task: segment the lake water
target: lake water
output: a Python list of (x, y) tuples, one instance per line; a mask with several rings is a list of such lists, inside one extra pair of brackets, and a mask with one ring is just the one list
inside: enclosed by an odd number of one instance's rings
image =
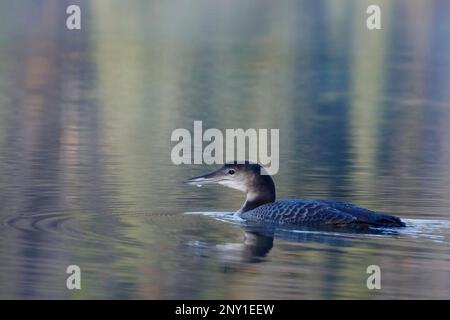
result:
[[(368, 31), (365, 26), (367, 1), (288, 1), (275, 4), (271, 1), (72, 1), (6, 1), (0, 4), (0, 298), (137, 299), (369, 299), (450, 298), (450, 64), (450, 3), (446, 1), (376, 1), (382, 8), (382, 30)], [(170, 160), (172, 131), (177, 128), (193, 129), (193, 120), (202, 120), (204, 128), (280, 128), (280, 171), (274, 176), (278, 198), (318, 198), (345, 201), (400, 216), (408, 225), (407, 229), (374, 233), (321, 232), (313, 230), (275, 230), (273, 234), (254, 235), (224, 213), (239, 209), (245, 195), (220, 187), (195, 188), (182, 183), (186, 178), (213, 170), (216, 166), (196, 165), (175, 166)], [(65, 7), (70, 3), (80, 3), (82, 10), (82, 31), (68, 31), (65, 27)], [(82, 290), (66, 289), (66, 267), (75, 264), (82, 269)], [(381, 290), (367, 290), (367, 266), (378, 265), (381, 269)]]

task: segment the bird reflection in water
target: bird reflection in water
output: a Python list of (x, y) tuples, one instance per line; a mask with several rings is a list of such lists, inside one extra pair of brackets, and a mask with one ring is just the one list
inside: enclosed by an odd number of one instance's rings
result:
[[(335, 252), (344, 251), (344, 247), (349, 247), (353, 245), (353, 240), (360, 238), (366, 238), (384, 236), (395, 236), (398, 232), (397, 230), (385, 228), (381, 229), (374, 229), (348, 230), (336, 227), (304, 228), (298, 228), (293, 229), (276, 226), (269, 226), (265, 224), (250, 223), (246, 222), (241, 225), (243, 232), (243, 240), (240, 242), (232, 242), (220, 244), (211, 244), (204, 242), (190, 242), (188, 247), (195, 248), (195, 255), (199, 255), (205, 257), (213, 257), (224, 264), (225, 270), (228, 271), (235, 269), (237, 264), (248, 263), (258, 263), (266, 261), (270, 252), (274, 246), (274, 240), (306, 245), (301, 245), (291, 246), (297, 250), (322, 250)], [(318, 249), (315, 245), (313, 249), (309, 248), (308, 243), (319, 243), (331, 246)]]

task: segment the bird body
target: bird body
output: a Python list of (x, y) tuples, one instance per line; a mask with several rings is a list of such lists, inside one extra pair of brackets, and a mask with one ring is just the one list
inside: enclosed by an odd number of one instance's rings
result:
[(291, 200), (280, 200), (262, 205), (248, 211), (237, 213), (241, 218), (257, 222), (265, 222), (286, 225), (296, 225), (309, 226), (324, 225), (366, 227), (366, 226), (379, 227), (400, 227), (405, 225), (399, 218), (385, 214), (379, 213), (347, 203), (327, 200), (313, 200), (293, 199)]

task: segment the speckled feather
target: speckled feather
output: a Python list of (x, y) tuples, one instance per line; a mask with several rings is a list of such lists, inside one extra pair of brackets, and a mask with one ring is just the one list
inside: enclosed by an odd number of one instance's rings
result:
[(268, 222), (280, 224), (297, 225), (316, 225), (323, 224), (327, 225), (344, 226), (352, 225), (363, 226), (386, 227), (393, 227), (404, 226), (400, 219), (396, 217), (376, 212), (347, 203), (324, 200), (281, 200), (262, 205), (248, 211), (241, 213), (242, 218), (255, 221)]

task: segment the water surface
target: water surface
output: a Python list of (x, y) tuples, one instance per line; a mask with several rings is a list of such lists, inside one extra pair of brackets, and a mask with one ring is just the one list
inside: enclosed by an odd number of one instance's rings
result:
[[(0, 298), (139, 299), (339, 299), (358, 298), (369, 299), (448, 298), (450, 294), (450, 37), (449, 3), (445, 1), (382, 1), (383, 30), (372, 32), (365, 30), (365, 1), (288, 1), (275, 5), (270, 1), (153, 1), (81, 1), (83, 16), (82, 32), (65, 30), (65, 1), (10, 1), (0, 3)], [(244, 195), (220, 187), (196, 188), (181, 184), (185, 179), (214, 169), (206, 165), (174, 166), (170, 159), (172, 131), (177, 128), (193, 129), (193, 120), (202, 120), (204, 128), (280, 128), (280, 171), (274, 178), (279, 198), (323, 198), (349, 202), (402, 217), (409, 226), (403, 230), (368, 233), (325, 232), (310, 230), (277, 230), (257, 236), (223, 214), (240, 208)], [(82, 271), (82, 290), (66, 290), (66, 266), (78, 264)], [(374, 263), (382, 269), (382, 290), (368, 290), (366, 268)]]

